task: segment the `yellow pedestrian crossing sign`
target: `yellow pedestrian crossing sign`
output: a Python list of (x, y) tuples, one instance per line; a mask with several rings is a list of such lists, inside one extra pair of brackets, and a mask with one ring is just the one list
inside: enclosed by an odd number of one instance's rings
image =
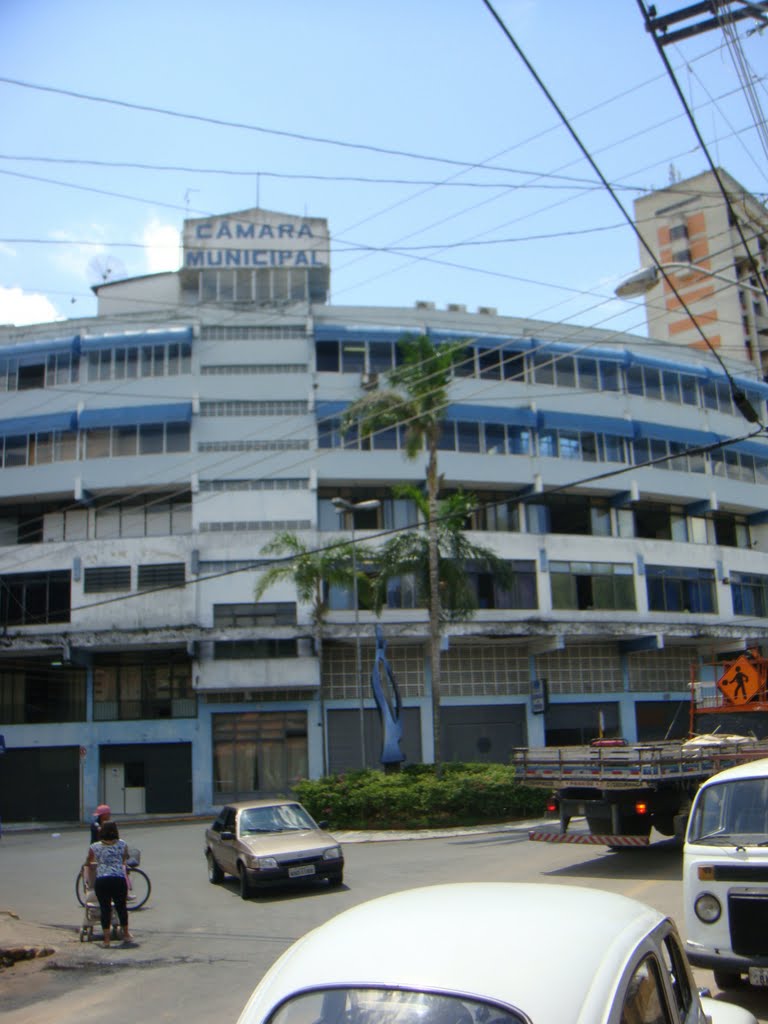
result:
[(761, 685), (760, 672), (750, 659), (745, 656), (741, 656), (731, 664), (717, 682), (718, 687), (729, 703), (739, 705), (749, 703), (759, 694)]

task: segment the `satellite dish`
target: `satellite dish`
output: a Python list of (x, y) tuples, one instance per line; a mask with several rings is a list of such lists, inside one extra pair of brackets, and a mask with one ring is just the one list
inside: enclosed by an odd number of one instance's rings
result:
[(107, 253), (92, 257), (88, 264), (88, 275), (89, 283), (96, 284), (102, 284), (112, 280), (123, 278), (127, 276), (127, 271), (125, 266), (119, 258)]

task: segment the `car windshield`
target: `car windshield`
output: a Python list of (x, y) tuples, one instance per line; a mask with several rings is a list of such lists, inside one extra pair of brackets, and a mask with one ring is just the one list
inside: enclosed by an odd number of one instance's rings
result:
[(755, 778), (751, 779), (740, 779), (708, 786), (700, 791), (692, 814), (688, 835), (688, 842), (709, 842), (713, 844), (735, 842), (756, 844), (768, 841), (768, 779)]
[(338, 988), (306, 992), (290, 999), (281, 1005), (270, 1018), (270, 1024), (524, 1024), (525, 1018), (510, 1008), (455, 996), (419, 991), (408, 991), (379, 988)]
[(257, 807), (247, 809), (241, 812), (240, 821), (240, 835), (290, 831), (299, 830), (316, 829), (317, 825), (304, 809), (298, 804), (280, 804), (278, 805)]

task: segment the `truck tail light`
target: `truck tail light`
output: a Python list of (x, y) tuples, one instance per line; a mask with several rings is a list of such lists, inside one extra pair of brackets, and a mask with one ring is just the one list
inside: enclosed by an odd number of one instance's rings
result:
[(635, 813), (638, 815), (644, 815), (648, 813), (648, 806), (646, 802), (642, 801), (637, 801), (635, 804)]

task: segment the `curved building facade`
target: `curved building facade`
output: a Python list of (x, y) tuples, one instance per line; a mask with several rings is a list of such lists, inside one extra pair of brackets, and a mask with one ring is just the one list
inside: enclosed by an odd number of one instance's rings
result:
[[(496, 315), (494, 310), (346, 307), (328, 304), (328, 242), (324, 222), (255, 210), (185, 225), (185, 262), (181, 271), (99, 286), (97, 317), (0, 330), (0, 720), (6, 751), (0, 759), (0, 817), (13, 820), (81, 821), (102, 800), (120, 814), (203, 813), (228, 799), (287, 790), (295, 779), (377, 763), (382, 733), (370, 688), (375, 624), (380, 622), (403, 701), (403, 752), (409, 762), (433, 759), (428, 614), (406, 577), (391, 586), (380, 619), (332, 588), (319, 662), (311, 614), (289, 582), (277, 584), (256, 603), (253, 590), (268, 561), (262, 550), (279, 530), (295, 531), (310, 549), (350, 536), (365, 544), (413, 524), (416, 509), (391, 491), (395, 483), (424, 481), (425, 460), (407, 460), (398, 428), (362, 440), (339, 429), (347, 405), (384, 380), (404, 335), (421, 333), (465, 345), (453, 379), (440, 444), (443, 495), (460, 488), (475, 495), (470, 538), (495, 550), (514, 570), (514, 585), (504, 589), (481, 566), (467, 566), (479, 607), (472, 619), (446, 625), (441, 665), (442, 749), (445, 759), (506, 761), (512, 747), (583, 742), (601, 733), (648, 741), (687, 732), (691, 677), (711, 681), (718, 654), (768, 643), (768, 442), (734, 405), (734, 392), (744, 392), (764, 424), (768, 389), (746, 362), (723, 367), (708, 354), (638, 337)], [(334, 498), (379, 505), (340, 515)]]

